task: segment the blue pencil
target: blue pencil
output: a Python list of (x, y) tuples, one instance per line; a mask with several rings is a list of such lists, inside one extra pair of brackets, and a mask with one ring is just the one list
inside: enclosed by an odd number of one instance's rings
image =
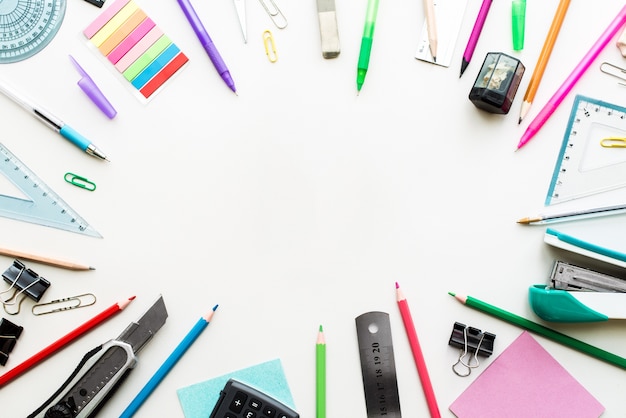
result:
[(119, 418), (130, 418), (138, 411), (141, 406), (154, 390), (170, 371), (208, 325), (218, 305), (215, 305), (205, 316), (201, 317), (179, 344), (169, 356), (123, 412)]

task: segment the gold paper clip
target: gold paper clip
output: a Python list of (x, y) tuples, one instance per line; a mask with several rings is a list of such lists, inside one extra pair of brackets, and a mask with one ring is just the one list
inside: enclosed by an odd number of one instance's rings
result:
[(285, 17), (281, 11), (277, 6), (273, 0), (259, 0), (277, 28), (284, 29), (287, 25), (287, 21)]
[(268, 30), (263, 31), (263, 38), (265, 50), (267, 56), (270, 62), (275, 63), (277, 60), (277, 52), (275, 46), (274, 39), (272, 33)]
[[(618, 78), (622, 80), (626, 80), (626, 70), (619, 67), (613, 64), (607, 62), (603, 62), (600, 66), (600, 70), (604, 73), (611, 76)], [(619, 82), (618, 84), (623, 85), (621, 86), (626, 86), (625, 82)]]
[(32, 313), (37, 316), (69, 310), (92, 305), (96, 303), (96, 296), (90, 293), (86, 293), (78, 295), (67, 297), (50, 301), (46, 303), (36, 304), (32, 306)]
[(600, 146), (607, 148), (626, 148), (626, 137), (606, 137), (608, 138), (603, 138), (600, 142)]

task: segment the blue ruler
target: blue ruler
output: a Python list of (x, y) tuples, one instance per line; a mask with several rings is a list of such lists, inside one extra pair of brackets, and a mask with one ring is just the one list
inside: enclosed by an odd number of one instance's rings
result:
[(94, 229), (57, 194), (49, 187), (31, 170), (24, 164), (0, 142), (0, 170), (28, 199), (4, 195), (0, 194), (0, 216), (13, 219), (51, 227), (95, 237), (102, 238), (100, 234)]
[(626, 149), (606, 148), (601, 146), (600, 141), (608, 137), (626, 137), (626, 108), (602, 101), (583, 96), (577, 95), (574, 102), (545, 202), (546, 206), (620, 188), (626, 186)]

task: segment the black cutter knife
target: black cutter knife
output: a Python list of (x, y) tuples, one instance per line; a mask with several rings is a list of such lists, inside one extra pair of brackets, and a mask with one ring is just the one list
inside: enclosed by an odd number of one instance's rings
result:
[(27, 418), (83, 418), (94, 417), (135, 366), (137, 361), (136, 355), (162, 326), (165, 322), (168, 315), (162, 295), (143, 316), (136, 322), (132, 322), (117, 339), (109, 341), (95, 348), (86, 354), (72, 374), (54, 394), (47, 401)]

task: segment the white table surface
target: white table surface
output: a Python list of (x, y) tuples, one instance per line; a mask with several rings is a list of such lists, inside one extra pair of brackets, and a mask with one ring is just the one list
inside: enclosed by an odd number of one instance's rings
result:
[[(244, 45), (232, 1), (192, 2), (231, 71), (239, 92), (237, 96), (223, 84), (175, 1), (137, 2), (190, 58), (189, 64), (148, 105), (137, 100), (85, 41), (80, 32), (103, 11), (83, 1), (70, 0), (60, 32), (41, 53), (18, 63), (0, 65), (0, 77), (86, 135), (109, 155), (109, 164), (85, 155), (7, 99), (0, 97), (3, 143), (41, 177), (104, 236), (102, 240), (0, 217), (3, 246), (91, 264), (95, 271), (75, 272), (33, 263), (26, 264), (52, 282), (45, 301), (91, 291), (99, 301), (92, 307), (39, 317), (30, 314), (31, 301), (24, 302), (21, 314), (8, 318), (26, 329), (10, 356), (6, 371), (118, 300), (136, 295), (136, 299), (121, 313), (0, 390), (1, 416), (22, 417), (33, 411), (57, 389), (88, 350), (116, 336), (163, 294), (170, 315), (166, 324), (140, 354), (137, 367), (100, 415), (117, 417), (199, 317), (216, 304), (220, 306), (211, 324), (138, 412), (137, 417), (183, 417), (176, 389), (278, 357), (282, 362), (299, 413), (306, 418), (315, 416), (315, 342), (318, 326), (323, 323), (328, 345), (328, 417), (366, 417), (354, 319), (364, 312), (380, 310), (390, 314), (401, 404), (404, 417), (424, 417), (428, 412), (396, 303), (393, 283), (399, 282), (408, 298), (442, 415), (451, 416), (448, 407), (479, 373), (460, 379), (450, 369), (459, 353), (447, 343), (455, 320), (496, 334), (496, 354), (483, 362), (483, 370), (522, 330), (458, 304), (447, 292), (466, 293), (538, 322), (527, 302), (528, 286), (547, 281), (553, 261), (569, 257), (543, 243), (544, 227), (518, 226), (516, 219), (540, 213), (575, 93), (626, 106), (626, 90), (598, 69), (602, 61), (626, 65), (613, 40), (529, 145), (514, 153), (522, 132), (624, 5), (620, 1), (572, 2), (530, 113), (518, 126), (519, 109), (558, 1), (528, 1), (525, 49), (512, 51), (510, 1), (494, 2), (469, 67), (459, 79), (461, 57), (481, 3), (469, 0), (450, 68), (444, 68), (414, 59), (424, 18), (422, 1), (380, 2), (369, 71), (359, 96), (354, 81), (367, 1), (336, 3), (342, 54), (331, 60), (322, 59), (315, 2), (277, 1), (289, 23), (286, 29), (276, 29), (257, 0), (248, 1), (248, 43)], [(479, 110), (467, 99), (486, 52), (502, 52), (519, 58), (527, 68), (509, 115), (495, 115)], [(606, 407), (605, 418), (624, 417), (624, 371), (538, 336), (538, 341)], [(626, 356), (624, 323), (548, 325), (613, 353)], [(110, 121), (91, 104), (76, 85), (78, 75), (66, 55), (72, 54), (94, 78), (120, 113)], [(95, 181), (98, 190), (90, 193), (65, 183), (62, 176), (69, 170)], [(264, 54), (262, 31), (273, 31), (279, 60), (272, 65)], [(13, 259), (0, 257), (7, 268)]]

